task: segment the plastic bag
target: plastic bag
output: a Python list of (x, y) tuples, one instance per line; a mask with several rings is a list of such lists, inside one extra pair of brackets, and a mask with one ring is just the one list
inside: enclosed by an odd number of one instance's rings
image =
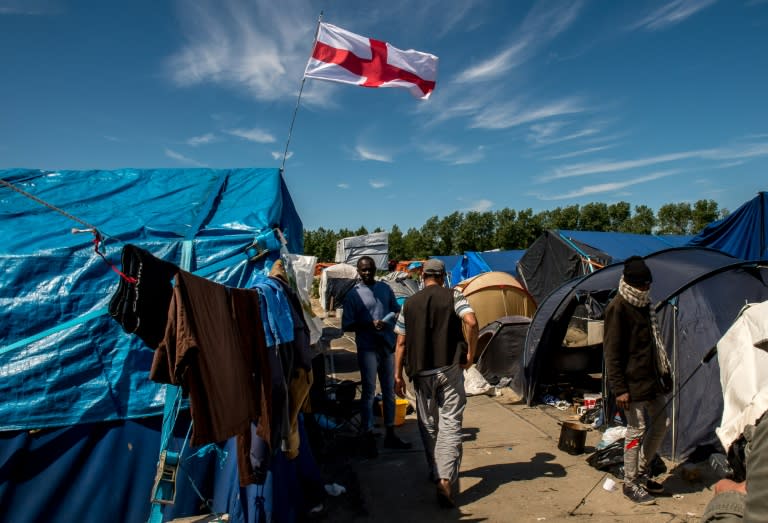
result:
[(317, 257), (292, 254), (291, 255), (284, 246), (281, 250), (281, 256), (289, 279), (289, 283), (297, 293), (302, 306), (304, 318), (310, 333), (310, 344), (315, 345), (320, 339), (322, 335), (323, 325), (322, 320), (315, 315), (312, 309), (310, 296), (314, 275), (314, 269), (317, 261)]
[(487, 394), (495, 390), (493, 386), (490, 385), (475, 366), (471, 366), (470, 368), (464, 370), (464, 386), (466, 395), (469, 396)]
[(597, 450), (605, 448), (615, 442), (619, 440), (623, 440), (625, 438), (626, 430), (626, 426), (616, 426), (606, 429), (603, 435), (600, 442), (596, 445)]

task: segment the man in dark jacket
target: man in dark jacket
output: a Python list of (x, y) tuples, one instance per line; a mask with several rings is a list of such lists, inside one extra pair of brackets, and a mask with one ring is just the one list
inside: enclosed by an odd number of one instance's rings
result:
[[(652, 278), (651, 272), (641, 257), (632, 256), (625, 261), (623, 275), (620, 280), (618, 293), (606, 308), (604, 324), (604, 352), (608, 386), (616, 396), (617, 407), (624, 409), (627, 420), (624, 455), (624, 477), (623, 494), (637, 504), (652, 504), (656, 501), (649, 493), (662, 493), (664, 487), (650, 478), (650, 464), (663, 440), (669, 421), (666, 411), (665, 398), (656, 378), (655, 349), (663, 350), (654, 313), (650, 307), (649, 291)], [(648, 420), (651, 427), (645, 426)]]
[(398, 336), (395, 357), (395, 391), (401, 398), (405, 396), (404, 367), (414, 386), (417, 405), (417, 415), (431, 478), (436, 484), (438, 503), (444, 507), (454, 507), (453, 494), (456, 488), (462, 455), (462, 431), (463, 414), (466, 403), (463, 369), (469, 368), (474, 360), (478, 336), (478, 327), (474, 312), (461, 292), (444, 287), (445, 267), (441, 260), (429, 259), (423, 265), (424, 288), (406, 301), (396, 323), (395, 332)]

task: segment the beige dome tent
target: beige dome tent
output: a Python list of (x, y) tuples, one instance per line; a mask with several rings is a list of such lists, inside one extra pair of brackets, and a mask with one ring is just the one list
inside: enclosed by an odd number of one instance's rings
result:
[(523, 316), (532, 319), (537, 307), (532, 296), (514, 276), (504, 272), (486, 272), (461, 282), (455, 286), (461, 290), (475, 312), (478, 322), (478, 326), (481, 328), (500, 318), (508, 316)]

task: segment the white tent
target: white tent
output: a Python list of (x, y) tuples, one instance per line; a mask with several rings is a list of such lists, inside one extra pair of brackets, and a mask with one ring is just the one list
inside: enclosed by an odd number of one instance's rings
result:
[(341, 263), (324, 268), (321, 274), (319, 286), (319, 295), (322, 308), (326, 313), (341, 307), (343, 303), (343, 299), (346, 294), (356, 283), (358, 276), (356, 267), (345, 263)]
[(382, 270), (388, 270), (388, 232), (379, 232), (365, 235), (344, 238), (337, 241), (335, 261), (339, 263), (343, 263), (355, 265), (358, 259), (365, 255), (370, 256), (375, 262), (377, 269)]

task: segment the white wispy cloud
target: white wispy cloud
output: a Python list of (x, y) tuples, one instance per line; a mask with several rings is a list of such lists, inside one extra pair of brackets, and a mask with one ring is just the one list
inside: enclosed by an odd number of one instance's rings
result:
[(469, 127), (487, 129), (505, 129), (532, 122), (565, 115), (579, 113), (586, 110), (581, 101), (575, 98), (567, 98), (537, 106), (533, 106), (516, 101), (488, 105), (477, 114), (471, 118)]
[(379, 189), (384, 188), (390, 185), (390, 181), (386, 180), (375, 180), (371, 179), (373, 180), (369, 180), (369, 185), (374, 189)]
[(0, 6), (0, 16), (6, 15), (25, 16), (38, 16), (59, 14), (60, 8), (49, 1), (33, 0), (7, 0), (3, 2), (5, 5)]
[(377, 161), (380, 162), (391, 163), (393, 160), (392, 156), (386, 153), (376, 152), (361, 145), (359, 145), (354, 148), (358, 158), (358, 159), (363, 160)]
[(433, 142), (418, 144), (419, 149), (427, 155), (430, 159), (447, 163), (454, 165), (462, 165), (476, 163), (485, 158), (486, 146), (481, 145), (469, 150), (463, 150), (456, 146), (448, 144)]
[(469, 211), (480, 212), (484, 212), (489, 210), (493, 207), (494, 203), (493, 201), (486, 199), (482, 199), (471, 202), (470, 206), (464, 209), (465, 212)]
[(196, 136), (190, 138), (186, 141), (187, 145), (194, 147), (211, 143), (216, 140), (216, 136), (212, 133), (207, 133), (202, 135)]
[(531, 9), (515, 34), (515, 38), (496, 54), (469, 67), (462, 71), (455, 77), (454, 81), (462, 83), (492, 80), (507, 74), (510, 70), (526, 62), (533, 56), (547, 43), (551, 41), (568, 28), (575, 21), (582, 6), (582, 1), (571, 1), (552, 3), (537, 2)]
[(301, 0), (286, 0), (279, 2), (268, 0), (190, 0), (179, 4), (178, 14), (184, 41), (183, 46), (167, 59), (167, 70), (171, 79), (179, 86), (214, 84), (248, 92), (258, 100), (275, 100), (295, 96), (309, 50), (307, 42), (312, 42), (315, 14), (311, 5)]
[[(282, 158), (284, 153), (285, 152), (279, 151), (275, 151), (271, 152), (273, 159), (278, 160)], [(286, 159), (288, 159), (292, 158), (294, 154), (293, 151), (289, 151), (286, 155)]]
[(338, 188), (343, 189), (349, 189), (350, 187), (351, 186), (347, 183), (338, 183), (337, 186)]
[(609, 192), (615, 192), (623, 190), (627, 187), (655, 180), (673, 175), (679, 173), (679, 170), (670, 170), (666, 171), (661, 171), (647, 175), (627, 180), (616, 182), (610, 182), (585, 186), (565, 193), (554, 195), (537, 195), (540, 200), (556, 200), (569, 199)]
[(109, 141), (116, 142), (120, 142), (121, 140), (120, 138), (110, 135), (104, 135), (104, 138)]
[(633, 25), (633, 29), (642, 28), (651, 31), (661, 30), (679, 23), (685, 20), (698, 12), (715, 3), (718, 0), (674, 0), (655, 10)]
[(672, 153), (630, 160), (618, 161), (600, 161), (568, 165), (563, 167), (556, 168), (553, 174), (542, 177), (540, 181), (545, 181), (597, 174), (619, 172), (644, 167), (683, 160), (693, 159), (723, 162), (734, 161), (744, 161), (753, 158), (768, 156), (768, 142), (760, 142), (756, 143), (739, 143), (711, 149), (705, 149)]
[(454, 165), (464, 165), (477, 163), (485, 158), (485, 154), (486, 146), (478, 146), (471, 150), (457, 154), (456, 154), (450, 163)]
[(191, 158), (185, 156), (173, 150), (166, 148), (164, 152), (167, 157), (177, 161), (184, 164), (189, 165), (200, 167), (207, 167), (207, 165)]
[(590, 154), (611, 148), (616, 146), (612, 143), (611, 145), (597, 146), (558, 155), (548, 157), (547, 160), (555, 160), (566, 159), (585, 155)]
[(231, 129), (224, 131), (227, 133), (234, 136), (239, 137), (252, 142), (259, 143), (274, 143), (277, 139), (269, 133), (259, 128), (245, 129), (241, 128), (239, 129)]
[(601, 131), (598, 127), (587, 127), (568, 133), (560, 133), (562, 126), (558, 128), (549, 128), (546, 122), (541, 124), (535, 124), (530, 127), (530, 132), (527, 137), (528, 141), (537, 146), (545, 146), (598, 135)]

